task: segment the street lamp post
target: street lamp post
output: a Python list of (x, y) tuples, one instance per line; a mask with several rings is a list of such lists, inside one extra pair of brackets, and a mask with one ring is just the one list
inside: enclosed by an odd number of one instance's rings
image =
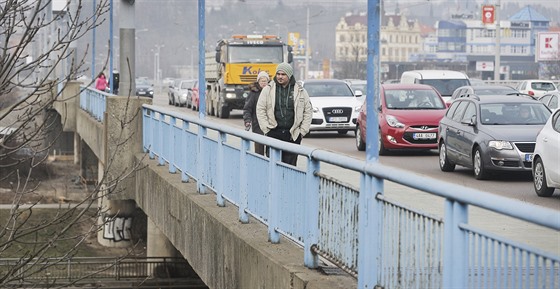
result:
[(161, 72), (160, 71), (160, 52), (162, 47), (165, 47), (165, 45), (157, 45), (156, 43), (155, 48), (156, 46), (156, 51), (154, 55), (154, 81), (156, 86), (158, 87), (162, 86), (160, 84), (160, 76)]

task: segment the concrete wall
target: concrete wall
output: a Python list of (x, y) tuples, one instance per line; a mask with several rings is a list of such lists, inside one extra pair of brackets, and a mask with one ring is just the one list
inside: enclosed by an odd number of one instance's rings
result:
[(147, 167), (136, 172), (136, 201), (153, 222), (167, 237), (188, 261), (204, 282), (211, 288), (307, 288), (357, 288), (356, 280), (348, 275), (324, 275), (316, 270), (307, 269), (303, 265), (303, 250), (284, 238), (280, 244), (272, 244), (268, 242), (267, 228), (252, 218), (248, 224), (241, 224), (238, 220), (238, 209), (230, 204), (223, 208), (216, 205), (216, 198), (214, 194), (203, 195), (196, 193), (196, 182), (182, 183), (180, 174), (169, 174), (167, 166), (158, 166), (156, 161), (148, 159), (142, 153), (136, 156), (137, 161)]
[[(60, 114), (61, 118), (61, 122), (63, 126), (63, 131), (69, 131), (76, 132), (76, 114), (79, 109), (79, 98), (80, 88), (81, 82), (74, 81), (66, 82), (66, 87), (62, 92), (57, 101), (53, 102), (53, 106), (56, 111)], [(56, 95), (56, 92), (53, 94)]]

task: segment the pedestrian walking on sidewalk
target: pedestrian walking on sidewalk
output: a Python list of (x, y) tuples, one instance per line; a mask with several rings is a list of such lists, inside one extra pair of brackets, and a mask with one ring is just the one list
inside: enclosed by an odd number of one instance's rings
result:
[[(262, 90), (257, 103), (257, 117), (260, 127), (265, 135), (274, 138), (284, 141), (296, 144), (300, 144), (303, 137), (309, 132), (312, 116), (312, 108), (308, 93), (303, 87), (301, 83), (296, 81), (293, 75), (293, 68), (287, 63), (282, 63), (277, 66), (275, 78)], [(282, 162), (296, 166), (298, 154), (282, 151)]]
[[(257, 77), (257, 81), (250, 85), (251, 92), (249, 94), (246, 102), (244, 106), (244, 111), (243, 115), (244, 123), (246, 130), (249, 130), (252, 126), (252, 132), (263, 135), (264, 134), (259, 125), (256, 113), (256, 106), (262, 89), (268, 85), (270, 78), (266, 71), (260, 71)], [(259, 143), (255, 142), (255, 152), (259, 154), (264, 155), (264, 145)]]

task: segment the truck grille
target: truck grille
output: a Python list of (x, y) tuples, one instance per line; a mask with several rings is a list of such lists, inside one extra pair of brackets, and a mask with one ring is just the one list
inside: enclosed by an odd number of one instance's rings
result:
[(242, 82), (251, 83), (256, 82), (257, 78), (257, 75), (240, 75), (240, 79)]

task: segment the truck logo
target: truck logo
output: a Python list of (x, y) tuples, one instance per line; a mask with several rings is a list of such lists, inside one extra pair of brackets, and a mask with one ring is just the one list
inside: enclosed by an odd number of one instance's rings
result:
[(242, 70), (242, 75), (248, 75), (246, 74), (253, 75), (257, 75), (262, 71), (264, 71), (268, 73), (268, 71), (259, 69), (257, 70), (253, 70), (253, 66), (244, 66)]

